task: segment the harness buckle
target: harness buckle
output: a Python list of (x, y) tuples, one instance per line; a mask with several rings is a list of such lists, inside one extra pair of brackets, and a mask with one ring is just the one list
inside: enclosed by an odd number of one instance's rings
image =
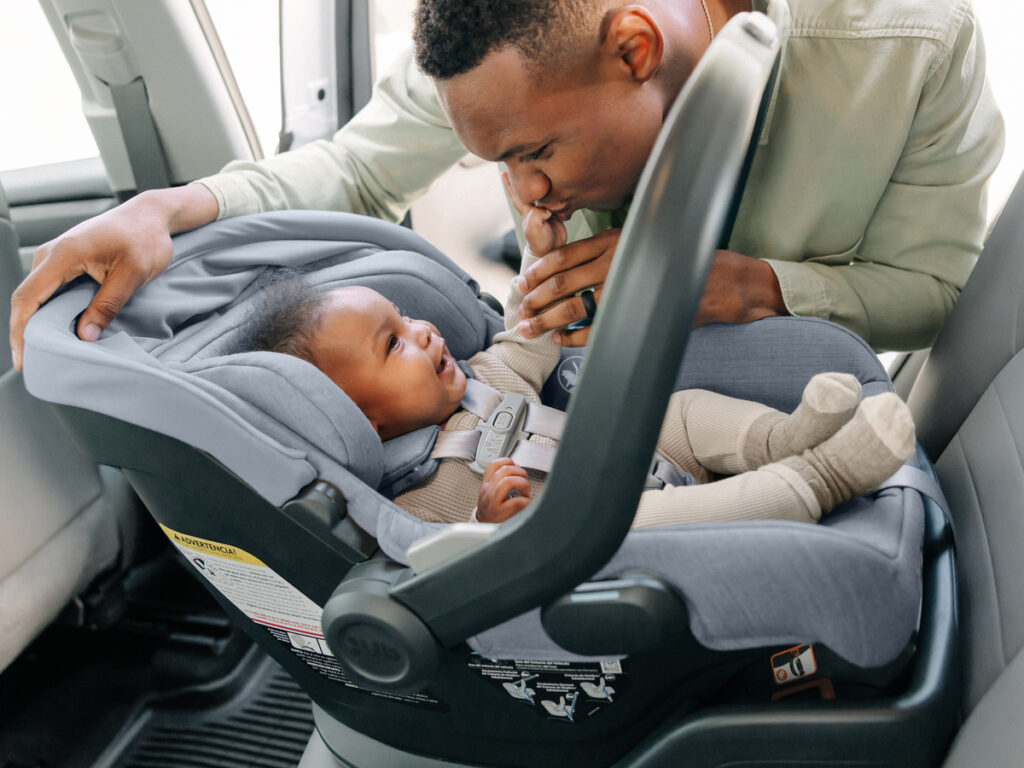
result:
[(519, 441), (529, 436), (521, 429), (526, 416), (529, 402), (524, 395), (513, 393), (505, 393), (501, 401), (486, 421), (481, 420), (475, 429), (481, 433), (474, 460), (468, 465), (471, 470), (482, 476), (489, 463), (497, 459), (511, 455), (513, 449)]

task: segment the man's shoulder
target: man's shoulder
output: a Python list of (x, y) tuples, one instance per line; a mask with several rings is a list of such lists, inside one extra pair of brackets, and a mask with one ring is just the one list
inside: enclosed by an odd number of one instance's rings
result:
[(971, 11), (971, 0), (782, 0), (789, 3), (790, 35), (794, 37), (826, 37), (856, 39), (885, 37), (891, 38), (929, 39), (946, 48), (952, 45), (965, 18)]

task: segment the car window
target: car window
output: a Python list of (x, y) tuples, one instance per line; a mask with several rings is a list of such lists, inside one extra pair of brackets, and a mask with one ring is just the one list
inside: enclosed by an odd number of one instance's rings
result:
[(243, 4), (233, 0), (204, 0), (256, 131), (264, 156), (275, 154), (281, 122), (280, 85), (279, 0), (247, 0)]
[(4, 116), (0, 123), (0, 171), (95, 157), (99, 152), (81, 108), (81, 96), (73, 75), (38, 3), (37, 2), (4, 3), (4, 20), (0, 27), (0, 84), (0, 101)]

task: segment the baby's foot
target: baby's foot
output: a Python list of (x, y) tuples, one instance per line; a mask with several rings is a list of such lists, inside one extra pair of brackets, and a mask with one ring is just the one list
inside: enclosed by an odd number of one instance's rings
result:
[(873, 489), (895, 472), (913, 452), (915, 444), (914, 427), (909, 408), (896, 394), (886, 393), (863, 400), (851, 419), (832, 436), (819, 445), (804, 451), (800, 456), (792, 456), (780, 462), (795, 470), (808, 482), (824, 512), (842, 503)]
[(836, 433), (854, 414), (861, 400), (861, 387), (859, 381), (851, 374), (830, 372), (814, 375), (804, 389), (801, 402), (792, 414), (780, 416), (777, 412), (765, 415), (751, 425), (747, 439), (743, 441), (743, 458), (748, 468), (755, 469), (765, 464), (801, 453), (818, 445)]

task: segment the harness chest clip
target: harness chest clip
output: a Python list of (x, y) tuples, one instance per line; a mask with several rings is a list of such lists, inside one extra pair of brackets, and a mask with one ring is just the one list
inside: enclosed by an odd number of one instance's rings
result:
[(521, 430), (527, 414), (529, 402), (525, 396), (515, 393), (505, 393), (501, 401), (486, 421), (481, 420), (475, 429), (481, 433), (474, 460), (468, 465), (471, 470), (482, 475), (489, 464), (496, 459), (509, 456), (520, 441), (528, 438), (528, 433)]

